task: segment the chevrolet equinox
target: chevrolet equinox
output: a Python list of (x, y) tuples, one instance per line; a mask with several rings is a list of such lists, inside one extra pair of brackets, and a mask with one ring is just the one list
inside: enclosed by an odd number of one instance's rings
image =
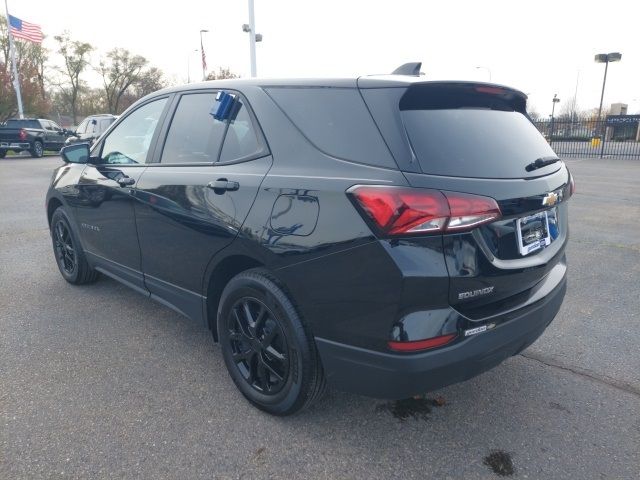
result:
[(539, 337), (558, 312), (566, 290), (567, 203), (574, 190), (571, 174), (528, 118), (524, 93), (494, 84), (454, 81), (426, 81), (418, 75), (419, 64), (406, 64), (392, 74), (351, 79), (223, 80), (170, 88), (149, 95), (130, 107), (93, 145), (70, 145), (60, 152), (65, 163), (55, 170), (47, 196), (46, 208), (57, 265), (64, 279), (73, 284), (90, 283), (102, 273), (208, 327), (219, 344), (231, 378), (244, 396), (257, 407), (276, 415), (288, 415), (312, 404), (328, 386), (377, 398), (402, 399), (474, 377), (525, 349)]

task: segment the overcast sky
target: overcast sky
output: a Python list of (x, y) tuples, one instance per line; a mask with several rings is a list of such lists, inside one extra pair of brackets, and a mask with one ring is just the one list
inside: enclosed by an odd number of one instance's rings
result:
[[(266, 77), (353, 76), (389, 72), (406, 61), (422, 61), (427, 79), (489, 80), (489, 71), (475, 66), (490, 68), (492, 81), (515, 87), (527, 93), (534, 108), (543, 115), (550, 115), (553, 93), (561, 99), (560, 107), (574, 95), (578, 75), (577, 101), (580, 108), (598, 107), (604, 66), (593, 62), (594, 53), (622, 52), (622, 62), (610, 65), (604, 104), (623, 102), (630, 104), (630, 113), (640, 113), (640, 0), (586, 0), (486, 1), (334, 0), (255, 0), (256, 30), (265, 38), (257, 47), (257, 75)], [(84, 2), (60, 0), (9, 0), (10, 13), (24, 20), (41, 25), (47, 39), (45, 45), (54, 48), (53, 36), (67, 29), (75, 38), (92, 43), (98, 48), (95, 58), (114, 47), (122, 47), (144, 56), (176, 82), (186, 82), (188, 58), (193, 80), (201, 76), (199, 52), (199, 29), (209, 29), (203, 41), (209, 68), (226, 67), (243, 76), (249, 76), (248, 35), (242, 32), (241, 25), (248, 22), (247, 0), (170, 1), (114, 0)]]

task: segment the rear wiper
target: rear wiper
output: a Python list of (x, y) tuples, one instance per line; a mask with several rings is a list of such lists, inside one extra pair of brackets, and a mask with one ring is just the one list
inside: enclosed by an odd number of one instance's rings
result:
[(533, 162), (529, 164), (525, 167), (528, 172), (538, 169), (543, 167), (557, 162), (561, 160), (561, 159), (555, 156), (548, 156), (542, 157), (537, 159)]

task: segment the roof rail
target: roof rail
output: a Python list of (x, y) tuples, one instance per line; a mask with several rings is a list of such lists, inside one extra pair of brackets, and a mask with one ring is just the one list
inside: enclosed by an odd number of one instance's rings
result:
[(420, 69), (421, 69), (422, 62), (410, 62), (404, 64), (397, 68), (391, 73), (394, 75), (400, 75), (417, 76), (421, 75)]

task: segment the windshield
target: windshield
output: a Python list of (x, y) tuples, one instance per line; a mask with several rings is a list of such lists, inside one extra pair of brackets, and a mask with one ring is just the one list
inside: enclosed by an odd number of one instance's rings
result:
[(558, 164), (552, 165), (529, 172), (525, 169), (527, 165), (541, 157), (553, 157), (555, 154), (544, 138), (530, 121), (521, 113), (514, 111), (495, 110), (479, 108), (458, 108), (448, 109), (405, 110), (400, 113), (410, 141), (423, 173), (448, 176), (460, 176), (480, 178), (522, 178), (536, 176), (554, 171), (558, 168)]

